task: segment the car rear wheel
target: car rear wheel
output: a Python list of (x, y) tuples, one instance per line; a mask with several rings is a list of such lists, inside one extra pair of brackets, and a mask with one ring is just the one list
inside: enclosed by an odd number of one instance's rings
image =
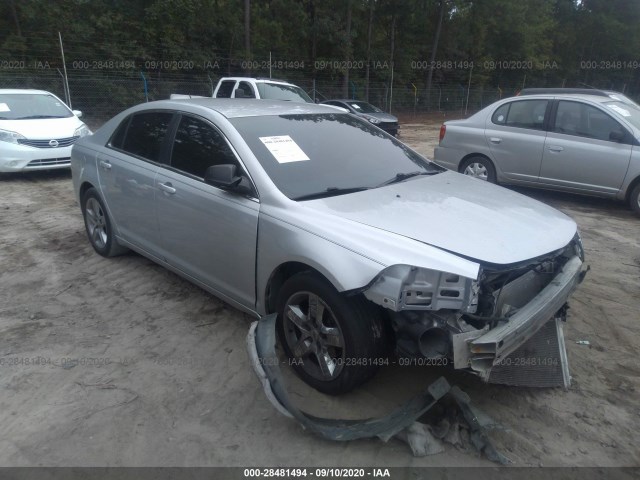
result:
[(491, 161), (485, 157), (475, 156), (464, 161), (460, 168), (460, 172), (464, 174), (475, 178), (493, 183), (496, 183), (496, 174), (495, 169)]
[(97, 192), (94, 188), (89, 188), (84, 194), (82, 198), (82, 209), (87, 235), (92, 246), (97, 253), (105, 257), (110, 257), (122, 254), (128, 251), (128, 249), (119, 245), (114, 237), (110, 219), (109, 218), (105, 207)]
[(386, 337), (380, 310), (361, 296), (346, 297), (338, 292), (326, 281), (319, 276), (310, 272), (302, 272), (293, 276), (284, 283), (278, 295), (278, 328), (282, 346), (298, 376), (309, 385), (323, 393), (334, 395), (345, 393), (362, 384), (375, 374), (384, 356)]
[(640, 182), (632, 191), (629, 198), (629, 202), (632, 209), (637, 215), (640, 215)]

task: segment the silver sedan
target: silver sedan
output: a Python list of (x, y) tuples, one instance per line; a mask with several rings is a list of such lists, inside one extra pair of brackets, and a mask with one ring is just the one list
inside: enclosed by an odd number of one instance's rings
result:
[(270, 101), (199, 99), (158, 101), (134, 107), (116, 116), (90, 137), (83, 138), (73, 148), (71, 165), (75, 192), (83, 213), (88, 237), (96, 253), (108, 257), (135, 250), (257, 318), (277, 311), (280, 339), (295, 371), (310, 385), (331, 395), (349, 391), (369, 378), (385, 362), (392, 347), (402, 357), (435, 359), (489, 379), (492, 368), (540, 330), (553, 317), (563, 316), (565, 302), (581, 278), (582, 250), (575, 223), (562, 213), (520, 194), (443, 169), (362, 119), (327, 106)]
[(435, 161), (442, 166), (493, 183), (518, 185), (566, 191), (618, 199), (626, 202), (640, 216), (640, 109), (625, 97), (579, 94), (536, 94), (505, 99), (491, 105), (465, 120), (448, 121), (441, 127), (439, 145), (435, 150)]

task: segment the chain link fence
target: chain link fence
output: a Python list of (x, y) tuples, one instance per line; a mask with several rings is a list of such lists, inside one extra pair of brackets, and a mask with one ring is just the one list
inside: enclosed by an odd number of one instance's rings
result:
[[(91, 128), (96, 128), (116, 114), (129, 107), (143, 102), (166, 99), (173, 93), (207, 96), (211, 96), (220, 76), (203, 73), (182, 73), (118, 71), (103, 72), (81, 71), (68, 72), (70, 98), (65, 98), (64, 77), (62, 72), (51, 69), (38, 71), (0, 72), (0, 88), (27, 88), (47, 90), (59, 96), (73, 108), (83, 112), (85, 120)], [(505, 96), (513, 95), (517, 89), (469, 87), (458, 85), (434, 85), (429, 91), (408, 85), (372, 80), (369, 86), (369, 102), (391, 113), (416, 114), (427, 112), (455, 112), (463, 115), (470, 114)], [(283, 78), (302, 87), (316, 102), (334, 98), (344, 98), (343, 79), (341, 75), (319, 75), (315, 78), (299, 75), (278, 75), (273, 78)], [(358, 78), (349, 81), (349, 98), (365, 99), (365, 81)], [(257, 71), (253, 76), (269, 76)]]

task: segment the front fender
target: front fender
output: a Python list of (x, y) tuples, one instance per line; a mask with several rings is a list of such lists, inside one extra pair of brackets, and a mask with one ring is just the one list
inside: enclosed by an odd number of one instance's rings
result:
[(373, 280), (378, 273), (385, 268), (385, 265), (330, 241), (320, 236), (273, 217), (261, 215), (259, 220), (256, 274), (257, 288), (257, 309), (260, 314), (266, 314), (265, 292), (272, 273), (281, 265), (288, 262), (299, 262), (310, 266), (326, 277), (336, 290), (341, 292), (355, 289), (366, 285)]

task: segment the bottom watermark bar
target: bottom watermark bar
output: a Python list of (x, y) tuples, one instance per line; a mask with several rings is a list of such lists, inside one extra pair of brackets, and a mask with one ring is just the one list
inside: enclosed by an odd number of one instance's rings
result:
[(326, 479), (347, 478), (383, 478), (417, 480), (510, 480), (515, 478), (525, 480), (550, 480), (597, 479), (634, 480), (640, 477), (640, 467), (460, 467), (256, 467), (251, 467), (0, 467), (0, 479), (5, 480), (179, 480), (195, 480), (264, 478), (285, 479), (316, 478)]

